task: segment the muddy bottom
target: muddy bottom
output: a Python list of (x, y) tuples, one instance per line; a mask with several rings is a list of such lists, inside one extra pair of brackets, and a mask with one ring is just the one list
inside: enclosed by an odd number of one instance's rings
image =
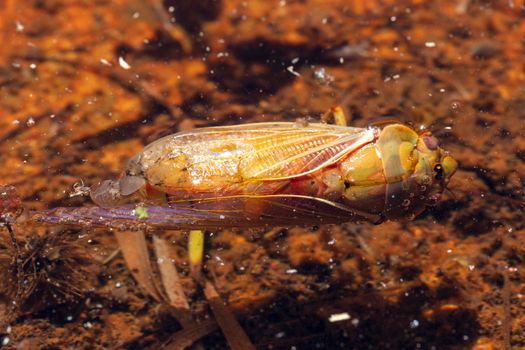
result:
[[(93, 185), (99, 181), (118, 177), (129, 159), (145, 145), (161, 136), (196, 127), (270, 121), (318, 120), (331, 106), (342, 105), (352, 127), (393, 120), (430, 130), (459, 162), (459, 169), (440, 203), (408, 223), (323, 225), (316, 227), (269, 227), (257, 230), (218, 230), (206, 233), (204, 275), (234, 314), (256, 349), (525, 349), (525, 265), (524, 189), (525, 173), (525, 79), (523, 1), (341, 1), (134, 0), (130, 1), (7, 0), (0, 2), (0, 174), (2, 184), (15, 185), (27, 209), (89, 205), (89, 198), (71, 195), (75, 184)], [(193, 343), (193, 349), (225, 349), (229, 347), (211, 312), (209, 297), (190, 275), (184, 231), (149, 232), (145, 237), (154, 276), (159, 277), (154, 236), (163, 238), (191, 307), (191, 319), (198, 325), (189, 336), (179, 314), (134, 280), (113, 231), (44, 226), (20, 222), (13, 226), (18, 252), (3, 229), (0, 245), (0, 263), (4, 280), (0, 289), (1, 347), (16, 349), (177, 349)]]

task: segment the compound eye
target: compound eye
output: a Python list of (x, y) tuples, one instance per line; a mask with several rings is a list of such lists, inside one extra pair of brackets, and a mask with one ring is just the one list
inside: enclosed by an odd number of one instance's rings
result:
[(438, 141), (435, 137), (431, 136), (423, 136), (422, 138), (424, 142), (428, 149), (432, 150), (432, 151), (436, 150), (439, 146), (439, 142)]
[(433, 172), (434, 170), (434, 176), (436, 180), (439, 180), (443, 179), (444, 175), (444, 169), (442, 165), (440, 164), (436, 164), (434, 167)]

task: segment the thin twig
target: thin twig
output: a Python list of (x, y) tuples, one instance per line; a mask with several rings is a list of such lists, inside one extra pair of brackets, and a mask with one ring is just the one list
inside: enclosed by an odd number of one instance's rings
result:
[[(164, 239), (154, 235), (153, 238), (153, 245), (156, 256), (162, 283), (167, 296), (169, 305), (181, 313), (182, 318), (188, 318), (188, 314), (190, 307), (174, 265), (170, 257), (168, 245)], [(184, 322), (180, 320), (183, 325), (184, 327)]]
[(120, 252), (121, 254), (121, 250), (120, 248), (116, 248), (102, 263), (104, 265), (106, 265), (110, 263), (113, 259), (117, 257)]
[(9, 233), (12, 243), (16, 253), (16, 258), (18, 258), (19, 254), (19, 248), (14, 232), (10, 223), (5, 223), (5, 225)]
[(207, 320), (200, 322), (194, 322), (193, 325), (185, 327), (184, 329), (173, 334), (171, 341), (165, 345), (164, 350), (177, 350), (186, 349), (197, 342), (201, 338), (213, 332), (218, 329), (218, 324), (213, 320)]
[(164, 30), (171, 35), (174, 39), (178, 41), (181, 46), (182, 50), (185, 54), (190, 54), (192, 50), (192, 42), (188, 34), (181, 26), (172, 23), (171, 18), (167, 13), (161, 0), (149, 0), (150, 4), (153, 8), (158, 18), (162, 25)]
[(511, 338), (512, 324), (510, 304), (510, 298), (511, 294), (510, 285), (510, 281), (508, 275), (508, 271), (506, 267), (503, 272), (504, 282), (502, 290), (503, 307), (504, 315), (503, 319), (502, 328), (504, 347), (505, 350), (511, 350)]
[(232, 350), (255, 350), (254, 346), (245, 332), (236, 319), (233, 313), (220, 297), (213, 284), (209, 281), (205, 281), (204, 289), (204, 293), (214, 315), (216, 320), (220, 327), (229, 345)]
[(150, 262), (146, 240), (144, 232), (140, 231), (116, 231), (114, 232), (126, 263), (131, 273), (141, 288), (143, 288), (147, 293), (149, 295), (158, 302), (164, 302), (166, 299), (160, 288), (156, 283), (155, 277)]

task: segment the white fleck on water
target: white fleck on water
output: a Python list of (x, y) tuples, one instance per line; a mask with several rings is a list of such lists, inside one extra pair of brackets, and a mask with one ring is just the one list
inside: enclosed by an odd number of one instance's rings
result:
[(16, 27), (16, 31), (19, 32), (23, 32), (25, 28), (23, 24), (21, 22), (17, 21), (15, 23)]
[(131, 66), (126, 62), (124, 58), (120, 56), (119, 59), (119, 64), (123, 69), (127, 70), (131, 69)]
[(329, 319), (328, 319), (330, 323), (338, 322), (346, 320), (348, 320), (352, 317), (346, 312), (343, 313), (335, 314), (330, 315)]
[(295, 71), (293, 66), (289, 66), (285, 69), (287, 69), (287, 71), (296, 76), (300, 76), (300, 74), (299, 73)]

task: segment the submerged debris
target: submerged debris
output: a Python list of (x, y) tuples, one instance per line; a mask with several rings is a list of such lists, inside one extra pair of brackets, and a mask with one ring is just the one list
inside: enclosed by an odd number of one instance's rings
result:
[[(192, 1), (186, 0), (112, 1), (0, 0), (0, 146), (2, 183), (16, 185), (27, 208), (39, 210), (60, 206), (85, 206), (89, 200), (82, 196), (68, 197), (73, 184), (81, 178), (89, 185), (118, 176), (128, 160), (149, 142), (182, 129), (259, 122), (306, 120), (312, 124), (331, 106), (342, 105), (351, 117), (351, 126), (363, 127), (382, 117), (428, 127), (462, 164), (450, 187), (457, 197), (449, 196), (414, 222), (379, 226), (357, 225), (282, 228), (264, 238), (264, 231), (215, 230), (205, 248), (208, 254), (203, 272), (226, 301), (257, 348), (289, 349), (388, 348), (486, 349), (525, 348), (525, 309), (523, 301), (525, 277), (525, 217), (523, 207), (525, 175), (525, 98), (523, 1), (419, 0)], [(98, 278), (98, 265), (84, 266), (76, 260), (85, 253), (70, 236), (22, 238), (22, 231), (44, 233), (46, 228), (19, 224), (13, 227), (21, 251), (19, 260), (8, 237), (0, 240), (1, 301), (15, 300), (24, 306), (9, 306), (11, 315), (23, 315), (2, 330), (0, 341), (10, 347), (30, 347), (33, 342), (55, 348), (133, 348), (158, 349), (168, 343), (187, 346), (219, 327), (208, 319), (185, 329), (171, 316), (159, 317), (159, 304), (134, 282), (119, 252), (104, 268), (104, 278)], [(186, 244), (180, 232), (155, 232), (172, 249), (170, 259), (178, 272), (193, 315), (204, 309), (190, 283)], [(89, 307), (65, 325), (53, 323), (46, 305), (72, 305), (88, 295)], [(91, 249), (117, 251), (118, 243), (108, 228), (85, 230)], [(227, 341), (218, 332), (201, 339), (206, 348), (226, 349)], [(5, 223), (18, 215), (17, 204), (0, 197)], [(93, 292), (85, 293), (86, 280), (78, 279), (77, 272), (94, 281)], [(352, 318), (329, 323), (330, 316), (347, 313)], [(110, 301), (92, 296), (107, 292), (119, 298)], [(153, 261), (146, 251), (143, 268)], [(131, 246), (136, 238), (121, 236)], [(285, 69), (291, 65), (300, 78)], [(66, 249), (44, 249), (65, 244)]]
[(0, 243), (0, 268), (4, 273), (5, 282), (0, 287), (0, 294), (4, 295), (10, 303), (9, 308), (13, 319), (25, 314), (33, 314), (48, 308), (69, 303), (78, 304), (83, 298), (86, 285), (86, 278), (90, 259), (85, 249), (74, 235), (67, 231), (60, 231), (50, 233), (41, 237), (35, 234), (18, 243), (19, 249), (17, 254), (11, 243), (4, 239)]

